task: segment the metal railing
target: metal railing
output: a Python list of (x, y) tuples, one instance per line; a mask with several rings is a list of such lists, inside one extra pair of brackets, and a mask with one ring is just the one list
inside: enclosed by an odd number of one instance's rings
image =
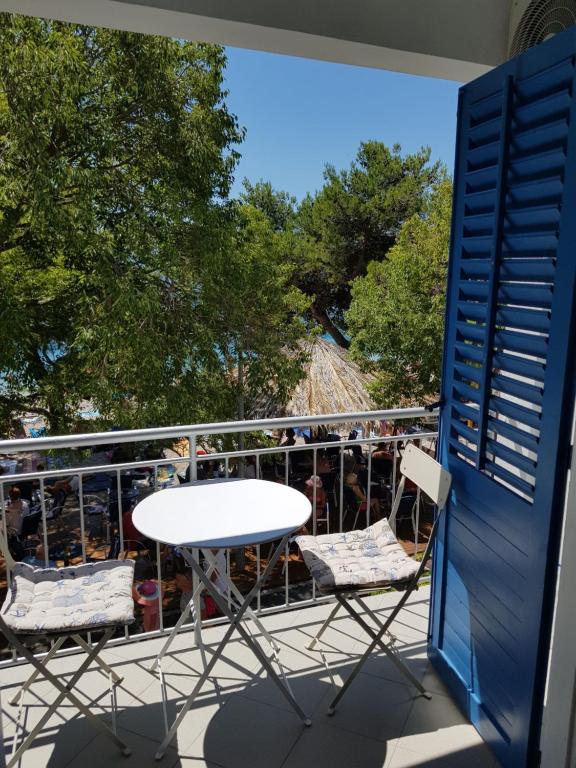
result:
[[(35, 484), (36, 512), (42, 533), (30, 538), (36, 549), (28, 558), (40, 565), (85, 563), (113, 556), (132, 557), (145, 562), (149, 575), (160, 587), (154, 628), (133, 626), (111, 642), (126, 642), (157, 636), (169, 631), (179, 616), (178, 593), (170, 564), (178, 553), (157, 543), (131, 540), (126, 534), (125, 515), (143, 495), (186, 479), (202, 480), (208, 466), (221, 477), (232, 474), (270, 479), (303, 489), (304, 478), (320, 474), (330, 486), (328, 504), (319, 506), (317, 485), (312, 485), (312, 516), (308, 531), (314, 535), (330, 526), (331, 533), (369, 524), (374, 498), (394, 494), (400, 446), (413, 439), (432, 449), (436, 436), (434, 426), (411, 433), (380, 435), (375, 432), (359, 439), (343, 439), (292, 445), (271, 445), (198, 454), (199, 442), (229, 434), (260, 433), (297, 428), (363, 424), (377, 426), (383, 421), (396, 425), (434, 419), (424, 407), (339, 414), (205, 424), (0, 441), (0, 454), (18, 455), (65, 449), (81, 450), (93, 447), (165, 441), (186, 440), (188, 455), (153, 458), (142, 457), (127, 461), (89, 465), (68, 456), (70, 466), (0, 475), (0, 506), (3, 531), (7, 531), (6, 502), (11, 485)], [(272, 586), (257, 592), (254, 609), (263, 614), (305, 606), (320, 600), (303, 564), (294, 559), (288, 547), (277, 567)], [(268, 555), (258, 547), (226, 553), (227, 567), (241, 589), (259, 575)], [(361, 472), (365, 482), (365, 500), (351, 508), (345, 493), (345, 475), (359, 460), (358, 451), (362, 452)], [(371, 447), (384, 441), (392, 455), (387, 478), (376, 472)], [(50, 492), (64, 479), (76, 489), (68, 493), (64, 505), (56, 511)], [(136, 471), (149, 473), (148, 487), (128, 489), (130, 480)], [(414, 548), (418, 552), (420, 498), (418, 493), (413, 514)], [(172, 464), (175, 475), (164, 480), (163, 471)], [(248, 560), (252, 568), (252, 577), (244, 571), (241, 564)], [(105, 487), (92, 491), (95, 479), (100, 479)], [(219, 618), (205, 620), (205, 624), (218, 623)], [(13, 541), (24, 547), (17, 534)], [(0, 662), (0, 666), (16, 661), (12, 659)], [(4, 573), (8, 587), (10, 573)]]

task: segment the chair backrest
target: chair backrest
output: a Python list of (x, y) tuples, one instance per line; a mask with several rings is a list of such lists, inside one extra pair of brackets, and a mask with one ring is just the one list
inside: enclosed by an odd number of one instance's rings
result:
[(443, 509), (447, 500), (451, 484), (451, 474), (446, 470), (432, 457), (411, 443), (408, 443), (403, 453), (400, 468), (401, 479), (397, 490), (389, 520), (390, 525), (395, 531), (395, 521), (403, 494), (406, 479), (411, 481), (432, 500), (439, 510)]

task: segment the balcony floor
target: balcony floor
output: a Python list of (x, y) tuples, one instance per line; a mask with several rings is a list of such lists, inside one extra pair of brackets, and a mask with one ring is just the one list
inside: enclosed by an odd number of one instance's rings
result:
[[(263, 672), (257, 660), (240, 639), (234, 639), (215, 666), (216, 684), (208, 682), (179, 729), (177, 737), (160, 764), (153, 755), (164, 733), (160, 683), (147, 671), (163, 640), (156, 639), (111, 648), (103, 656), (125, 679), (118, 693), (119, 731), (132, 750), (132, 758), (123, 758), (108, 739), (96, 733), (92, 726), (69, 705), (60, 707), (22, 759), (21, 768), (97, 768), (116, 766), (140, 768), (151, 766), (201, 768), (410, 768), (421, 765), (436, 768), (494, 768), (497, 764), (475, 730), (460, 713), (427, 662), (426, 651), (428, 588), (422, 588), (412, 599), (393, 627), (402, 656), (433, 694), (431, 701), (416, 696), (383, 654), (374, 654), (345, 696), (333, 718), (325, 714), (333, 692), (331, 681), (318, 653), (304, 648), (332, 606), (322, 605), (270, 616), (263, 621), (282, 647), (282, 657), (296, 697), (313, 720), (312, 728), (304, 727)], [(193, 686), (202, 665), (200, 651), (190, 648), (194, 635), (186, 632), (178, 637), (163, 665), (170, 721)], [(347, 675), (366, 642), (359, 627), (343, 615), (323, 637), (323, 645), (337, 683)], [(27, 665), (1, 671), (4, 735), (10, 746), (17, 710), (7, 703), (17, 684), (30, 673)], [(55, 699), (54, 688), (41, 681), (27, 694), (22, 715), (27, 730), (43, 715), (44, 703)], [(92, 711), (106, 719), (109, 702), (106, 678), (94, 670), (82, 678), (80, 687), (95, 704)], [(218, 626), (203, 631), (207, 654), (211, 653), (226, 627)], [(79, 656), (52, 661), (52, 670), (64, 675), (77, 667)], [(393, 594), (369, 598), (371, 604), (384, 612), (398, 598)]]

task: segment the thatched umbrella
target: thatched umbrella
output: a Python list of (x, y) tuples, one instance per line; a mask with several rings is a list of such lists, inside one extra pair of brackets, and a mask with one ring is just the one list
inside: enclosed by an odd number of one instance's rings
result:
[(310, 342), (304, 342), (303, 346), (309, 360), (306, 365), (306, 375), (295, 388), (285, 409), (286, 415), (297, 415), (340, 413), (371, 410), (375, 407), (367, 391), (367, 386), (372, 376), (363, 372), (356, 363), (352, 362), (345, 350), (336, 344), (317, 338)]
[(300, 343), (308, 359), (306, 363), (304, 376), (294, 389), (286, 406), (282, 407), (271, 398), (261, 398), (249, 408), (251, 418), (261, 418), (283, 416), (299, 416), (360, 411), (367, 411), (375, 408), (366, 387), (373, 377), (362, 371), (358, 365), (350, 360), (345, 350), (335, 344), (318, 337), (310, 341)]

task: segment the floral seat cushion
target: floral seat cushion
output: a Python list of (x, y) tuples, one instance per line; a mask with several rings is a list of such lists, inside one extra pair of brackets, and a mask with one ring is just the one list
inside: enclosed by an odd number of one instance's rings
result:
[(134, 620), (132, 590), (134, 571), (134, 562), (130, 560), (121, 561), (111, 560), (72, 567), (60, 568), (36, 568), (23, 563), (16, 563), (13, 569), (11, 585), (1, 611), (2, 620), (15, 632), (22, 634), (44, 634), (71, 631), (92, 630), (100, 627), (129, 624)]
[(304, 560), (320, 589), (324, 591), (333, 591), (342, 589), (393, 584), (409, 580), (419, 568), (419, 563), (410, 558), (398, 542), (385, 518), (377, 523), (363, 530), (316, 536), (298, 536), (296, 541), (302, 552)]

